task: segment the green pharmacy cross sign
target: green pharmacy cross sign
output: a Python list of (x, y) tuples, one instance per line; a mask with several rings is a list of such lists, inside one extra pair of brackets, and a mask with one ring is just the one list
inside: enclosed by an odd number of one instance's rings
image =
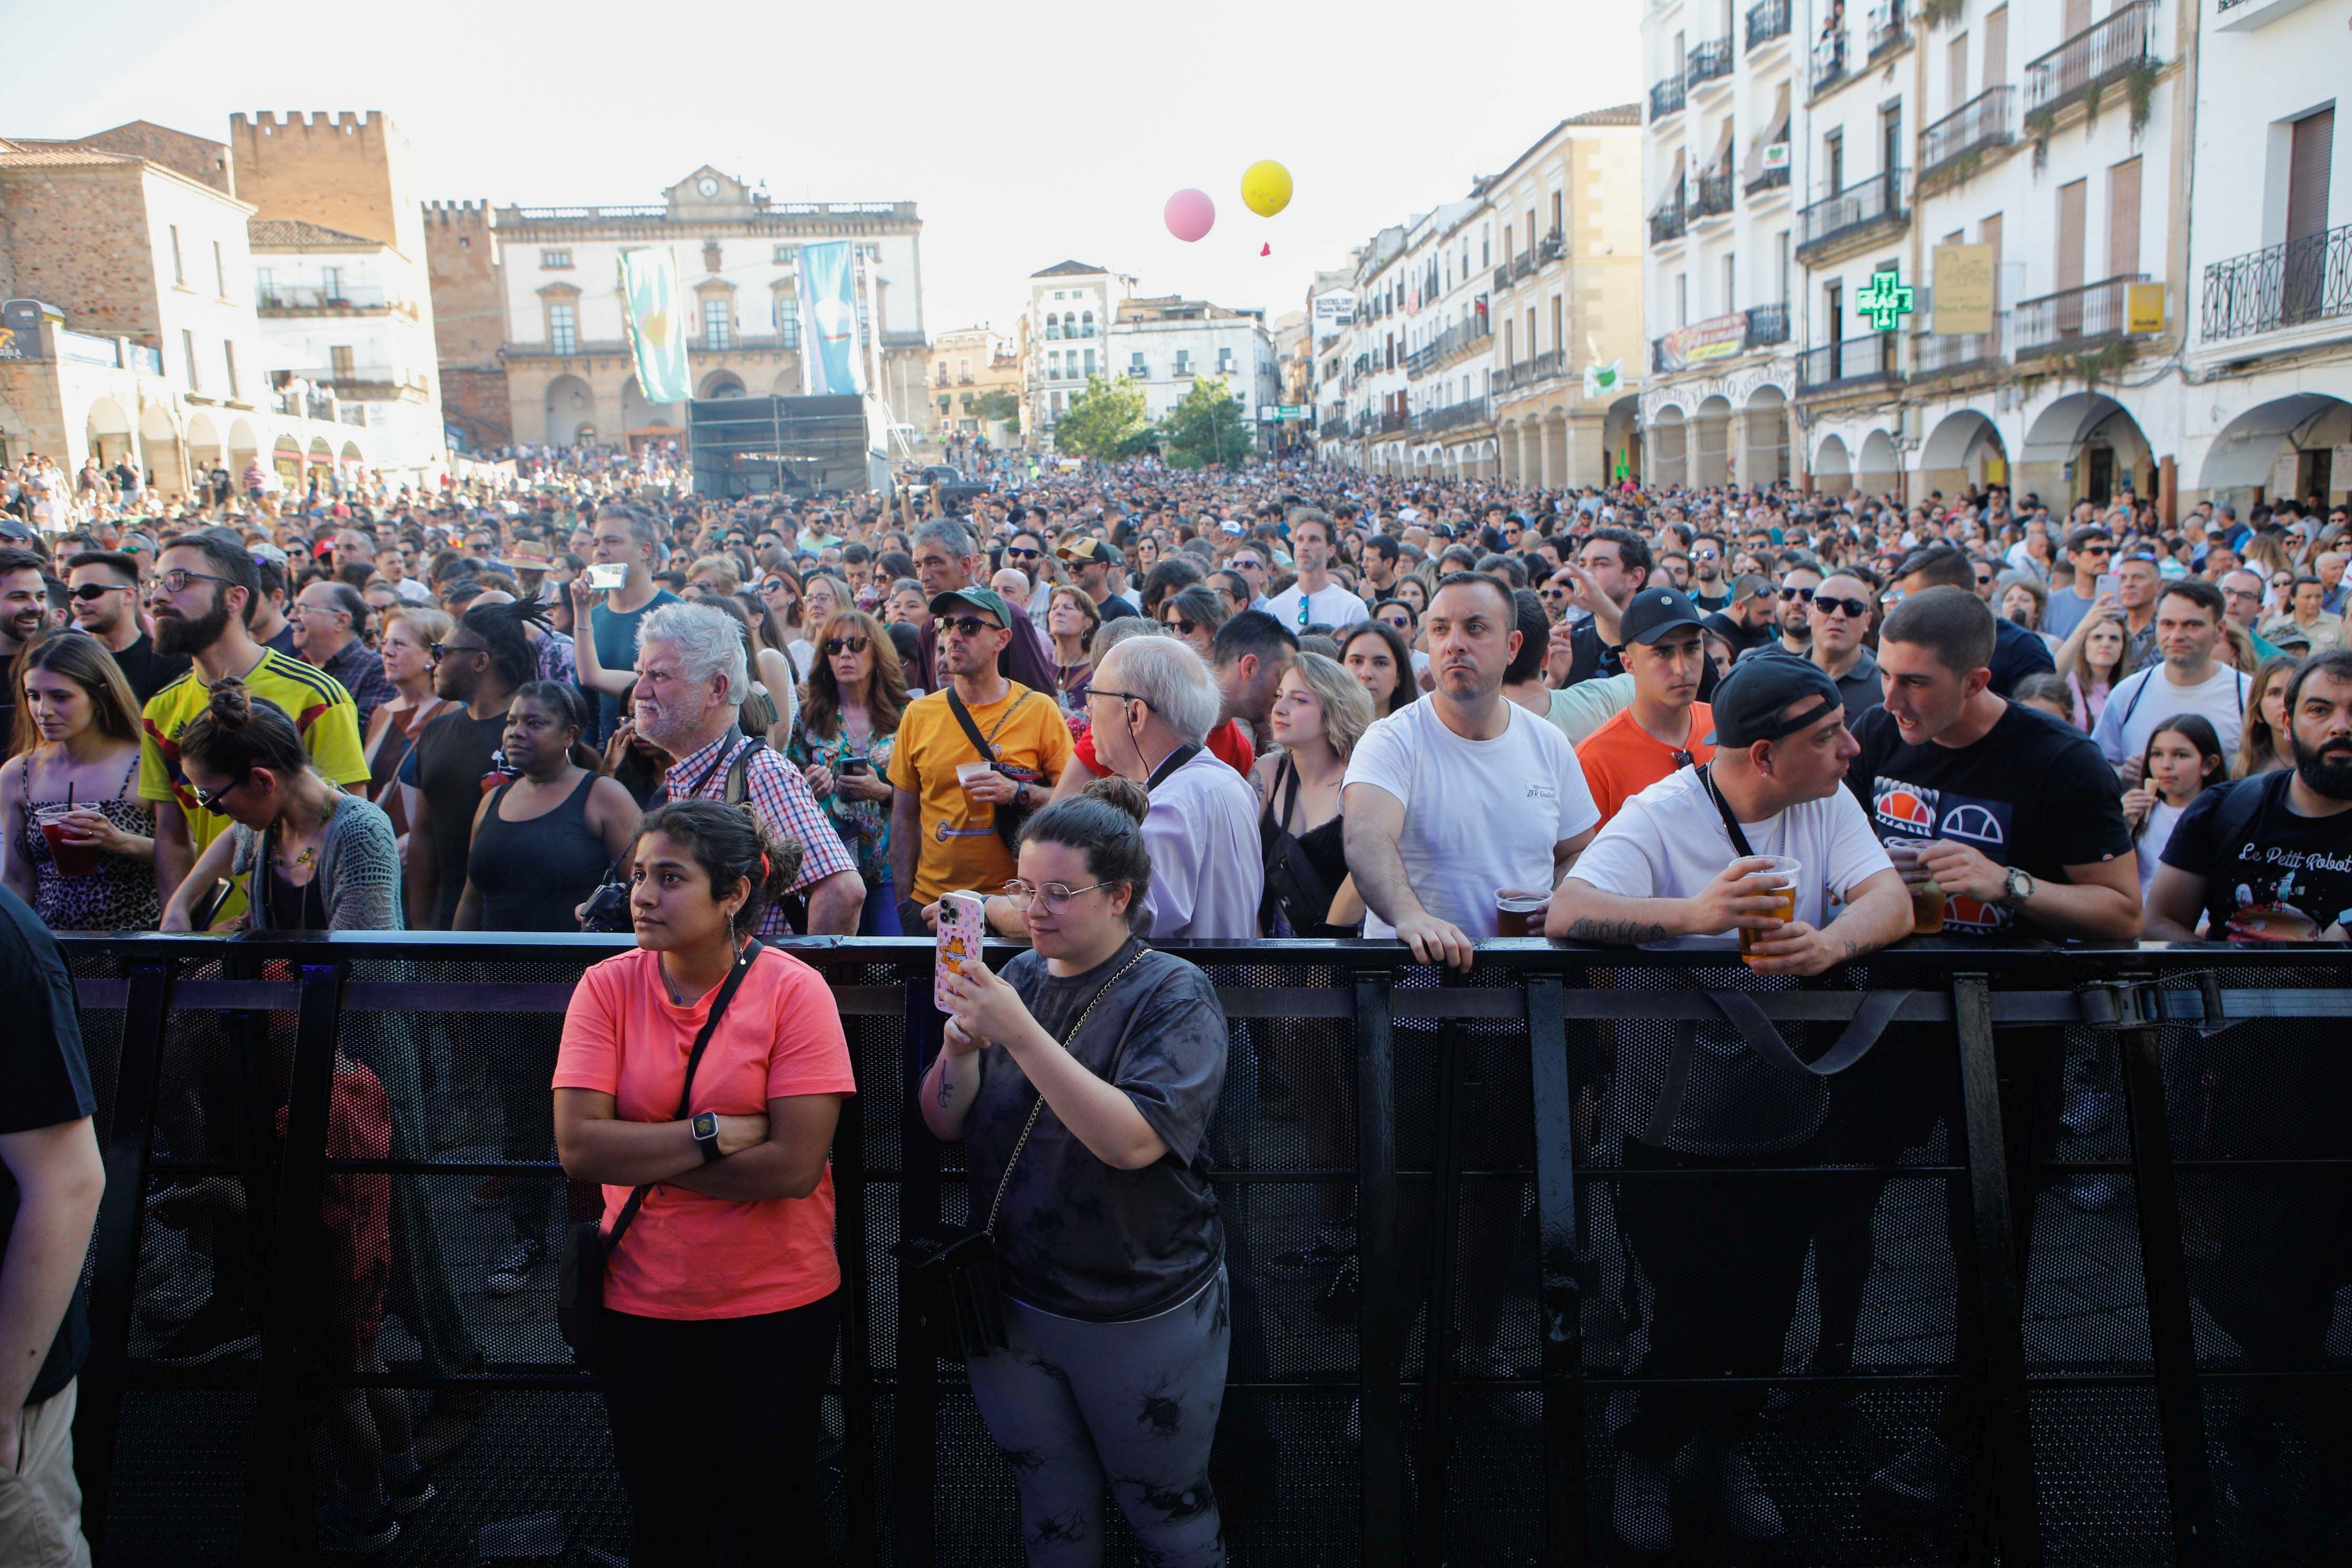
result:
[(1885, 332), (1897, 330), (1900, 317), (1914, 312), (1915, 290), (1909, 286), (1902, 284), (1896, 272), (1890, 269), (1876, 272), (1855, 299), (1859, 312), (1869, 320), (1874, 331)]

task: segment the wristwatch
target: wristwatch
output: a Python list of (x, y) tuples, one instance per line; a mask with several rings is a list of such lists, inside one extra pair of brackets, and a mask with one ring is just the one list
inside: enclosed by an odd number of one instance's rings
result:
[(1024, 809), (1027, 808), (1027, 784), (1018, 783), (1013, 801), (1016, 806)]
[(1997, 901), (1999, 907), (2005, 910), (2014, 913), (2021, 910), (2035, 889), (2035, 879), (2023, 868), (2012, 867), (2008, 871), (2004, 880), (2003, 892)]
[(706, 1110), (693, 1114), (690, 1123), (693, 1138), (706, 1163), (716, 1161), (723, 1156), (719, 1147), (718, 1117), (714, 1111)]

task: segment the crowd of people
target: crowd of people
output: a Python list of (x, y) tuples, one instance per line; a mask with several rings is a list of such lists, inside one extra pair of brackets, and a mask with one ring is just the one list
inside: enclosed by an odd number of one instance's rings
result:
[[(641, 1563), (694, 1561), (806, 1479), (839, 1303), (824, 1152), (852, 1076), (839, 1021), (814, 973), (761, 937), (928, 934), (950, 892), (979, 895), (988, 928), (1030, 946), (1001, 976), (968, 970), (930, 1028), (919, 1111), (934, 1134), (969, 1145), (974, 1211), (997, 1235), (1011, 1341), (971, 1367), (983, 1418), (1015, 1464), (1032, 1562), (1094, 1562), (1104, 1481), (1157, 1562), (1223, 1560), (1207, 1450), (1234, 1337), (1207, 1130), (1234, 1059), (1212, 985), (1146, 941), (1392, 936), (1422, 962), (1468, 968), (1480, 941), (1534, 934), (1602, 945), (1733, 934), (1756, 975), (1813, 976), (1909, 936), (2341, 942), (2352, 919), (2352, 540), (2342, 504), (2201, 505), (2168, 521), (2138, 498), (2054, 507), (1997, 487), (1912, 501), (1725, 489), (1530, 491), (1271, 464), (1235, 471), (992, 464), (962, 516), (889, 496), (723, 501), (680, 491), (672, 458), (520, 450), (510, 484), (298, 503), (229, 482), (166, 507), (131, 472), (76, 510), (66, 478), (14, 474), (0, 558), (0, 860), (12, 1003), (44, 985), (55, 1030), (15, 1046), (1, 1148), (21, 1197), (10, 1258), (71, 1228), (89, 1099), (48, 930), (633, 931), (637, 947), (589, 971), (541, 1074), (492, 1068), (509, 1161), (547, 1160), (605, 1191), (607, 1395)], [(1685, 1201), (1629, 1184), (1619, 1220), (1655, 1297), (1647, 1356), (1657, 1375), (1775, 1368), (1811, 1254), (1823, 1321), (1815, 1371), (1850, 1367), (1874, 1202), (1725, 1183), (1702, 1245)], [(1701, 1030), (1698, 1063), (1626, 1033), (1607, 1108), (1630, 1165), (1708, 1173), (1902, 1148), (1939, 1110), (1878, 1070), (1832, 1085)], [(1635, 1550), (1671, 1551), (1676, 1487), (1758, 1539), (1785, 1528), (1742, 1443), (1763, 1403), (1654, 1390), (1617, 1434), (1613, 1525)], [(343, 1547), (378, 1549), (432, 1490), (399, 1402), (373, 1391), (339, 1415), (344, 1480), (321, 1525)], [(355, 1180), (341, 1224), (351, 1365), (369, 1372), (397, 1201)], [(412, 1154), (420, 1070), (337, 1063), (337, 1147)], [(515, 1229), (479, 1288), (508, 1295), (552, 1268), (551, 1181), (495, 1183)], [(0, 1406), (54, 1457), (71, 1332), (10, 1364)], [(1318, 1190), (1316, 1237), (1286, 1260), (1342, 1296), (1355, 1263), (1345, 1192)], [(1949, 1502), (1955, 1458), (1944, 1427), (1870, 1482), (1923, 1510)], [(223, 1288), (166, 1350), (189, 1364), (250, 1341), (249, 1309)], [(727, 1465), (701, 1465), (669, 1435), (716, 1401), (731, 1421)], [(1104, 1418), (1151, 1388), (1180, 1443)], [(2017, 1074), (2032, 1104), (2064, 1095), (2054, 1050)], [(1309, 1107), (1310, 1142), (1344, 1164), (1346, 1124)], [(71, 1286), (6, 1303), (68, 1316)], [(5, 1350), (50, 1340), (11, 1313)]]

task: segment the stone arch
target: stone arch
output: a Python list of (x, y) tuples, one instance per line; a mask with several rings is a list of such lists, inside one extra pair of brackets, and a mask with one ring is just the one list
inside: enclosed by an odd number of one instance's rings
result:
[(1698, 487), (1724, 486), (1729, 479), (1731, 406), (1727, 398), (1718, 394), (1704, 399), (1689, 423), (1688, 484)]
[(772, 384), (771, 395), (777, 396), (802, 396), (802, 375), (798, 367), (794, 366), (779, 372)]
[(1613, 484), (1621, 465), (1630, 476), (1639, 476), (1643, 472), (1643, 433), (1638, 397), (1628, 393), (1610, 405), (1602, 419), (1606, 473)]
[(1854, 483), (1865, 495), (1873, 497), (1898, 493), (1902, 488), (1900, 457), (1891, 436), (1883, 428), (1873, 428), (1864, 438), (1855, 466)]
[[(2256, 405), (2235, 416), (2209, 447), (2197, 480), (2210, 499), (2240, 504), (2242, 515), (2253, 500), (2252, 489), (2261, 487), (2266, 499), (2275, 500), (2273, 480), (2279, 457), (2288, 450), (2325, 453), (2352, 441), (2352, 402), (2323, 394), (2300, 393)], [(2352, 473), (2334, 472), (2332, 462), (2326, 487), (2332, 491), (2352, 489)]]
[(133, 426), (130, 416), (112, 396), (100, 395), (91, 402), (86, 419), (85, 435), (88, 450), (110, 466), (132, 449)]
[(227, 465), (231, 471), (233, 481), (241, 487), (246, 468), (257, 459), (260, 452), (259, 439), (249, 422), (240, 418), (233, 422), (227, 437)]
[(1791, 473), (1787, 395), (1780, 386), (1769, 383), (1757, 385), (1748, 395), (1739, 423), (1740, 439), (1736, 479), (1744, 487), (1761, 488), (1789, 480)]
[(1660, 408), (1649, 435), (1654, 447), (1654, 482), (1661, 485), (1689, 484), (1689, 444), (1692, 432), (1682, 408), (1669, 404)]
[(747, 395), (745, 385), (740, 376), (729, 369), (714, 369), (703, 377), (696, 395), (700, 399), (740, 398)]
[(593, 392), (581, 376), (566, 374), (549, 382), (544, 397), (545, 419), (544, 438), (549, 445), (561, 447), (584, 440), (593, 442), (595, 433), (595, 407)]
[(2067, 508), (2084, 500), (2105, 503), (2126, 487), (2136, 494), (2154, 494), (2155, 479), (2152, 448), (2135, 418), (2116, 400), (2103, 394), (2086, 391), (2060, 396), (2033, 419), (2018, 458), (2017, 491), (2037, 495), (2055, 511), (2062, 501)]
[(1817, 489), (1826, 494), (1842, 494), (1851, 491), (1853, 486), (1850, 455), (1843, 439), (1834, 434), (1824, 437), (1815, 451), (1811, 467)]
[(1508, 483), (1517, 484), (1525, 482), (1518, 465), (1518, 422), (1516, 417), (1504, 422), (1499, 428), (1500, 478)]
[(357, 442), (346, 441), (339, 456), (341, 463), (347, 468), (357, 469), (364, 465), (365, 458)]
[(1993, 419), (1979, 410), (1967, 407), (1946, 416), (1930, 433), (1921, 450), (1921, 486), (1923, 493), (1942, 490), (1948, 497), (1971, 486), (2007, 482), (2007, 447)]
[(190, 416), (185, 440), (191, 468), (200, 473), (207, 471), (215, 461), (225, 461), (226, 456), (217, 426), (209, 414), (198, 410)]
[(174, 424), (169, 405), (159, 402), (149, 402), (140, 410), (139, 443), (142, 467), (162, 494), (187, 494), (190, 485), (184, 464), (184, 448), (180, 432)]
[(299, 492), (302, 484), (302, 470), (303, 450), (297, 437), (289, 435), (279, 435), (274, 442), (270, 466), (282, 489)]

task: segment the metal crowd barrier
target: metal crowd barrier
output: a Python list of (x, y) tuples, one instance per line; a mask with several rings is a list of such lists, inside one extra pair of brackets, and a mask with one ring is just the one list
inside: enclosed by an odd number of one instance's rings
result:
[[(2347, 1060), (2335, 1020), (2352, 1013), (2352, 960), (2343, 949), (2084, 948), (1924, 939), (1810, 983), (1755, 978), (1720, 941), (1626, 952), (1528, 941), (1486, 943), (1467, 975), (1416, 965), (1392, 942), (1176, 944), (1215, 978), (1232, 1026), (1230, 1071), (1211, 1143), (1236, 1288), (1234, 1353), (1216, 1470), (1236, 1563), (1407, 1564), (1612, 1562), (1612, 1436), (1646, 1394), (1771, 1395), (1750, 1451), (1791, 1527), (1780, 1562), (2263, 1563), (2347, 1550), (2312, 1510), (2341, 1479), (2314, 1431), (2348, 1399)], [(591, 1210), (560, 1181), (541, 1120), (562, 1013), (579, 972), (623, 945), (614, 939), (409, 933), (285, 939), (69, 936), (109, 1173), (90, 1272), (94, 1340), (76, 1435), (90, 1533), (104, 1563), (311, 1560), (329, 1457), (323, 1396), (375, 1384), (424, 1392), (471, 1432), (383, 1562), (619, 1561), (627, 1538), (600, 1403), (555, 1334), (551, 1261), (508, 1297), (485, 1293), (486, 1261), (511, 1234)], [(889, 1247), (910, 1222), (965, 1214), (960, 1151), (933, 1142), (910, 1110), (932, 957), (925, 942), (815, 940), (785, 944), (831, 980), (862, 1089), (843, 1118), (833, 1157), (847, 1310), (826, 1416), (826, 1512), (795, 1550), (850, 1563), (1020, 1563), (1014, 1490), (954, 1364), (931, 1358), (898, 1296)], [(1719, 1017), (1707, 991), (1747, 990), (1802, 1057), (1818, 1053), (1870, 992), (1907, 992), (1878, 1048), (1880, 1074), (1927, 1086), (1948, 1110), (1925, 1141), (1877, 1160), (1754, 1161), (1729, 1178), (1628, 1164), (1610, 1100), (1636, 1044)], [(1780, 1358), (1693, 1379), (1645, 1372), (1651, 1285), (1625, 1237), (1628, 1193), (1710, 1246), (1706, 1194), (1729, 1180), (1799, 1195), (1878, 1183), (1859, 1237), (1817, 1247)], [(389, 1374), (360, 1374), (323, 1354), (315, 1218), (330, 1181), (389, 1178), (394, 1266), (380, 1345)], [(1971, 1412), (1960, 1506), (1937, 1521), (1881, 1518), (1864, 1479), (1934, 1427), (1948, 1397)], [(389, 1159), (336, 1160), (325, 1149), (338, 1057), (376, 1073), (394, 1106)], [(1852, 1371), (1809, 1372), (1825, 1257), (1850, 1268), (1858, 1244), (1870, 1260)], [(164, 1359), (205, 1286), (253, 1306), (258, 1352)], [(2004, 1116), (2063, 1057), (2064, 1121), (2039, 1142)], [(1327, 1224), (1354, 1230), (1353, 1298), (1328, 1270), (1279, 1260)], [(1701, 1510), (1678, 1506), (1676, 1562), (1753, 1561)], [(214, 1176), (244, 1195), (245, 1219), (204, 1221), (156, 1197)], [(1134, 1560), (1114, 1509), (1110, 1562)]]

